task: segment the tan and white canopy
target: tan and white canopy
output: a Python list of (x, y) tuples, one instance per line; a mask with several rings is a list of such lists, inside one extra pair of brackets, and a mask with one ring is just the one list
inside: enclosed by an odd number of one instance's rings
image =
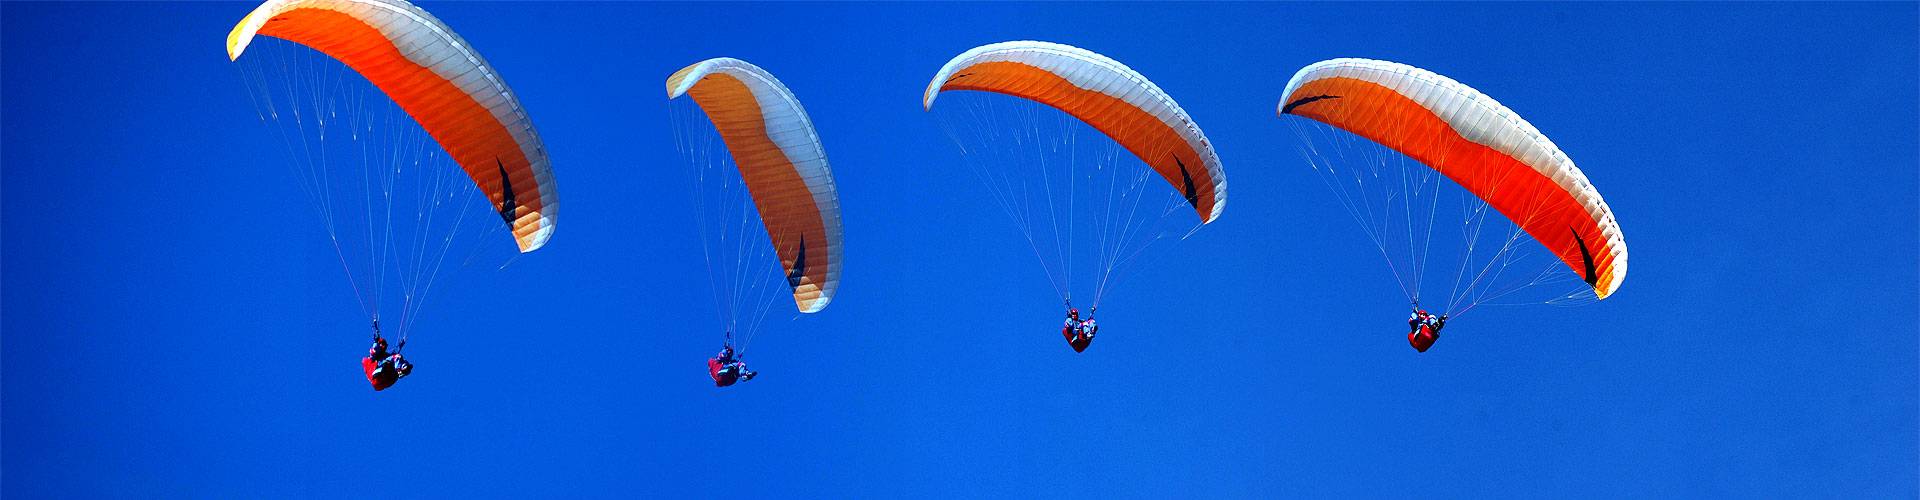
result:
[(402, 0), (268, 0), (242, 19), (227, 36), (227, 54), (236, 61), (257, 35), (271, 36), (304, 45), (339, 60), (375, 85), (422, 126), (488, 197), (511, 229), (521, 252), (530, 252), (543, 246), (554, 232), (558, 205), (557, 190), (542, 143), (523, 107), (495, 69), (450, 28), (427, 12)]
[(741, 173), (782, 264), (800, 313), (813, 313), (824, 309), (833, 297), (841, 275), (842, 231), (837, 192), (823, 147), (806, 112), (791, 92), (769, 73), (745, 61), (729, 58), (714, 58), (694, 64), (673, 73), (665, 82), (669, 99), (689, 94), (714, 124)]
[(1039, 41), (1012, 41), (979, 46), (958, 55), (941, 68), (924, 91), (923, 106), (929, 111), (940, 92), (950, 90), (970, 90), (1000, 93), (1029, 99), (1058, 109), (1080, 119), (1113, 139), (1154, 169), (1183, 194), (1205, 224), (1218, 218), (1226, 205), (1226, 177), (1213, 147), (1185, 110), (1153, 82), (1118, 61), (1078, 47)]
[(1613, 213), (1583, 172), (1553, 143), (1528, 122), (1493, 99), (1450, 78), (1404, 64), (1375, 60), (1345, 58), (1317, 62), (1298, 71), (1287, 85), (1277, 111), (1282, 116), (1295, 115), (1330, 124), (1400, 152), (1442, 173), (1491, 205), (1551, 251), (1592, 286), (1597, 297), (1603, 299), (1614, 293), (1625, 279), (1628, 254), (1620, 228)]

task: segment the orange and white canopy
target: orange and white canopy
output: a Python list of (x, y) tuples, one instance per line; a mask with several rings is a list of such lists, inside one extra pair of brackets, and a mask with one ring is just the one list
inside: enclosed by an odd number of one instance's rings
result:
[(810, 313), (821, 311), (831, 301), (841, 276), (842, 232), (837, 192), (823, 147), (806, 112), (792, 93), (779, 80), (755, 65), (733, 58), (714, 58), (694, 64), (673, 73), (665, 82), (669, 99), (689, 94), (714, 124), (741, 173), (786, 273), (799, 312)]
[(558, 205), (557, 191), (545, 149), (526, 112), (495, 69), (450, 28), (427, 12), (402, 0), (268, 0), (242, 19), (227, 36), (227, 54), (236, 61), (258, 34), (279, 38), (306, 46), (339, 60), (376, 86), (420, 124), (483, 191), (511, 229), (521, 252), (530, 252), (543, 246), (554, 231)]
[(923, 106), (929, 111), (940, 92), (948, 90), (970, 90), (1000, 93), (1029, 99), (1058, 109), (1080, 119), (1113, 139), (1154, 169), (1183, 194), (1205, 224), (1214, 220), (1224, 211), (1227, 189), (1225, 174), (1211, 144), (1185, 110), (1155, 84), (1118, 61), (1078, 47), (1039, 41), (1012, 41), (979, 46), (956, 56), (940, 69), (924, 91)]
[(1626, 276), (1628, 255), (1620, 227), (1609, 207), (1587, 178), (1559, 148), (1528, 122), (1493, 99), (1450, 78), (1404, 64), (1376, 60), (1345, 58), (1317, 62), (1298, 71), (1286, 87), (1277, 111), (1323, 122), (1379, 143), (1439, 171), (1491, 205), (1551, 251), (1592, 286), (1597, 297), (1604, 299), (1618, 289)]

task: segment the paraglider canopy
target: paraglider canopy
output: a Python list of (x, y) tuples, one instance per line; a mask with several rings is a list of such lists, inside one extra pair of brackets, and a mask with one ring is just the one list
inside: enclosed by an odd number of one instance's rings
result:
[(1346, 58), (1317, 62), (1298, 71), (1287, 85), (1277, 109), (1279, 116), (1296, 115), (1343, 129), (1401, 153), (1446, 176), (1508, 218), (1552, 253), (1591, 287), (1596, 300), (1610, 296), (1626, 278), (1627, 251), (1619, 225), (1607, 204), (1582, 171), (1550, 140), (1528, 122), (1497, 101), (1450, 78), (1404, 64), (1385, 61)]
[(258, 34), (279, 38), (313, 48), (342, 62), (376, 86), (418, 122), (484, 192), (509, 225), (522, 253), (543, 247), (555, 229), (558, 204), (557, 192), (544, 147), (523, 107), (495, 69), (450, 28), (425, 11), (402, 0), (269, 0), (244, 17), (227, 36), (227, 52), (231, 60), (238, 60)]
[(994, 92), (1028, 99), (1059, 109), (1093, 126), (1148, 164), (1177, 189), (1205, 223), (1213, 222), (1223, 212), (1226, 201), (1226, 177), (1212, 146), (1188, 114), (1153, 82), (1118, 61), (1078, 47), (1041, 41), (1011, 41), (980, 46), (960, 54), (943, 66), (929, 83), (923, 97), (923, 107), (930, 111), (942, 90), (968, 90)]
[(798, 310), (804, 313), (818, 312), (830, 303), (838, 284), (841, 269), (842, 235), (837, 192), (824, 150), (804, 109), (791, 92), (767, 71), (739, 59), (717, 58), (695, 63), (672, 74), (666, 83), (669, 100), (689, 94), (700, 106), (719, 133), (746, 184), (765, 229), (782, 264)]
[[(482, 252), (506, 252), (509, 240), (517, 252), (503, 260), (544, 247), (556, 229), (558, 197), (546, 150), (525, 109), (497, 70), (458, 34), (431, 14), (403, 0), (266, 0), (238, 21), (225, 37), (226, 52), (243, 78), (262, 123), (276, 130), (290, 152), (288, 162), (315, 208), (346, 277), (369, 320), (388, 320), (389, 332), (404, 345), (431, 290), (455, 286), (442, 274), (480, 261)], [(381, 313), (398, 301), (398, 314)]]

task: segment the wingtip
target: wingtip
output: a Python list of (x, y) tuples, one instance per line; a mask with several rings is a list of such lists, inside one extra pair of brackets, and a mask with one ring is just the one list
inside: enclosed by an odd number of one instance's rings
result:
[(230, 30), (226, 40), (226, 51), (230, 62), (234, 62), (245, 50), (254, 34), (254, 30), (248, 29), (255, 14), (251, 12), (243, 18)]

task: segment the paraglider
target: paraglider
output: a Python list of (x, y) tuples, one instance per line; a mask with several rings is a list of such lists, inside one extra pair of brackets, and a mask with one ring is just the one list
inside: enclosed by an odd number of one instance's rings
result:
[(708, 360), (709, 376), (714, 380), (716, 387), (727, 387), (739, 381), (751, 380), (758, 374), (746, 368), (746, 363), (737, 359), (730, 343), (719, 353)]
[(1410, 330), (1407, 336), (1410, 345), (1419, 352), (1425, 353), (1439, 337), (1440, 331), (1444, 326), (1448, 316), (1436, 316), (1423, 309), (1419, 309), (1416, 307), (1408, 320)]
[(1076, 353), (1083, 352), (1091, 343), (1097, 333), (1098, 327), (1091, 315), (1086, 319), (1081, 319), (1077, 308), (1070, 307), (1067, 314), (1067, 318), (1062, 330), (1062, 334)]
[(390, 387), (400, 379), (410, 375), (413, 369), (413, 364), (399, 352), (406, 346), (404, 341), (392, 352), (388, 352), (388, 343), (380, 334), (377, 319), (373, 324), (373, 343), (369, 350), (368, 356), (362, 359), (362, 366), (365, 376), (375, 391), (382, 391)]
[[(682, 152), (693, 171), (695, 194), (695, 223), (700, 230), (719, 313), (727, 331), (721, 354), (708, 360), (709, 372), (718, 387), (755, 377), (741, 359), (781, 290), (789, 292), (799, 313), (819, 313), (834, 299), (842, 267), (842, 232), (837, 192), (823, 147), (803, 107), (787, 87), (763, 69), (735, 58), (714, 58), (691, 65), (672, 74), (665, 82), (671, 109), (676, 113), (675, 132)], [(698, 110), (670, 104), (681, 95), (690, 95)], [(716, 132), (726, 154), (717, 154)], [(742, 337), (736, 354), (735, 333)]]
[[(482, 249), (505, 241), (493, 235), (504, 231), (522, 254), (545, 246), (555, 228), (559, 198), (546, 151), (525, 110), (494, 68), (448, 26), (424, 10), (402, 0), (268, 0), (239, 21), (225, 40), (228, 57), (239, 63), (262, 121), (275, 126), (290, 150), (295, 171), (310, 196), (364, 311), (375, 326), (375, 344), (361, 365), (377, 391), (410, 374), (413, 365), (397, 352), (388, 354), (378, 326), (384, 301), (399, 300), (398, 336), (401, 347), (418, 320), (420, 308), (445, 267), (465, 265), (475, 257), (455, 250)], [(482, 224), (476, 201), (486, 201), (504, 225)], [(251, 47), (256, 48), (250, 64), (239, 59)]]
[[(940, 116), (976, 177), (982, 180), (1034, 250), (1070, 316), (1062, 333), (1076, 353), (1084, 350), (1095, 335), (1091, 316), (1081, 325), (1074, 307), (1075, 274), (1094, 276), (1090, 304), (1095, 311), (1120, 277), (1118, 272), (1137, 262), (1157, 240), (1186, 238), (1221, 215), (1226, 203), (1226, 177), (1212, 145), (1184, 109), (1157, 85), (1118, 61), (1078, 47), (1039, 41), (1012, 41), (979, 46), (954, 57), (935, 74), (923, 93), (923, 107), (932, 112), (935, 101), (947, 91), (975, 91), (987, 97), (956, 96)], [(1140, 163), (1123, 160), (1128, 153)], [(1087, 261), (1096, 267), (1079, 269)]]
[[(1414, 308), (1409, 339), (1415, 349), (1425, 353), (1445, 323), (1483, 304), (1577, 304), (1601, 300), (1615, 293), (1627, 274), (1627, 250), (1615, 215), (1588, 178), (1553, 142), (1507, 107), (1476, 90), (1444, 76), (1396, 62), (1347, 58), (1317, 62), (1298, 71), (1287, 85), (1277, 108), (1280, 117), (1297, 116), (1306, 120), (1289, 120), (1307, 143), (1307, 159), (1386, 258)], [(1450, 294), (1441, 301), (1423, 301), (1422, 288), (1430, 270), (1451, 279)], [(1436, 244), (1435, 235), (1458, 234), (1460, 245)], [(1457, 260), (1460, 264), (1433, 269), (1428, 263)], [(1423, 309), (1423, 304), (1441, 306), (1437, 315)], [(1489, 231), (1488, 221), (1509, 227)], [(1459, 198), (1458, 204), (1440, 202), (1440, 198)], [(1491, 255), (1476, 250), (1495, 247)], [(1545, 249), (1545, 257), (1528, 254)]]

